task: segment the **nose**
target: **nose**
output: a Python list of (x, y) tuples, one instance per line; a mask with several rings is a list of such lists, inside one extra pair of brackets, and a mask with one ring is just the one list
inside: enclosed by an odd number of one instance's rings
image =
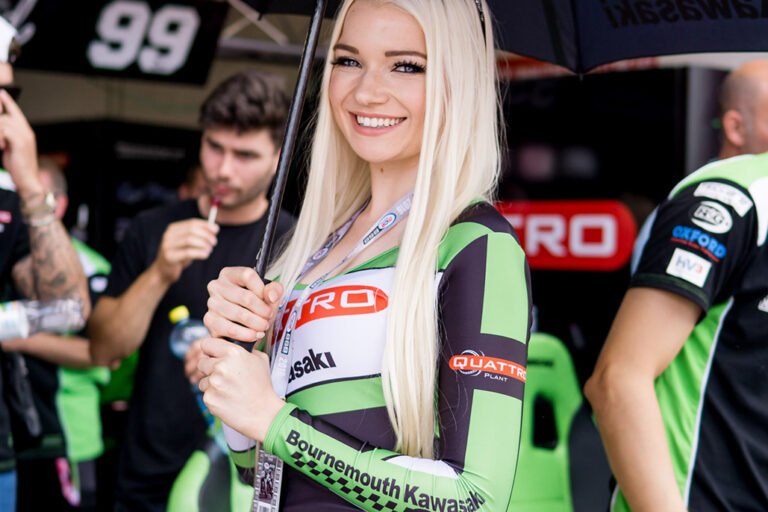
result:
[(217, 175), (218, 179), (228, 179), (233, 175), (234, 171), (234, 156), (228, 152), (225, 152), (221, 157), (217, 170)]
[(355, 98), (361, 105), (380, 104), (386, 102), (387, 98), (387, 91), (382, 79), (377, 70), (367, 70), (360, 75), (355, 91)]

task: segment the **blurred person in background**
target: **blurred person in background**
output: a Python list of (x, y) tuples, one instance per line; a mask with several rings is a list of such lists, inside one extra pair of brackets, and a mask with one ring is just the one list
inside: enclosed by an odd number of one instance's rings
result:
[[(81, 333), (68, 336), (53, 333), (39, 332), (25, 339), (6, 340), (2, 345), (4, 352), (17, 352), (24, 355), (29, 372), (28, 376), (36, 406), (42, 422), (42, 438), (29, 445), (17, 442), (15, 447), (18, 469), (18, 510), (96, 510), (96, 460), (103, 451), (99, 402), (100, 388), (109, 381), (109, 369), (102, 367), (94, 367), (91, 362), (88, 340)], [(110, 265), (102, 256), (82, 242), (72, 237), (71, 241), (76, 250), (87, 279), (92, 304), (106, 287)], [(41, 180), (46, 191), (52, 192), (56, 203), (55, 214), (59, 220), (64, 218), (69, 202), (66, 179), (59, 165), (51, 158), (40, 158), (38, 166)]]
[[(116, 511), (165, 511), (172, 484), (190, 455), (207, 441), (207, 427), (181, 360), (172, 353), (169, 339), (173, 326), (168, 313), (178, 306), (186, 306), (192, 319), (201, 319), (206, 309), (207, 285), (224, 266), (253, 264), (260, 246), (269, 202), (266, 195), (276, 170), (289, 104), (281, 82), (274, 76), (254, 71), (238, 73), (218, 85), (201, 106), (199, 119), (202, 130), (200, 160), (206, 183), (204, 195), (139, 214), (127, 231), (115, 257), (108, 288), (96, 304), (90, 326), (91, 351), (97, 364), (110, 364), (140, 350), (118, 471)], [(187, 365), (194, 380), (200, 350), (194, 344), (187, 354)], [(278, 221), (277, 236), (287, 233), (294, 220), (285, 211)], [(207, 220), (216, 207), (215, 219)]]
[(206, 190), (206, 182), (202, 167), (198, 163), (192, 167), (190, 167), (186, 173), (183, 181), (179, 186), (177, 191), (179, 199), (184, 200), (197, 198), (204, 194)]
[(749, 61), (728, 74), (721, 91), (722, 145), (718, 161), (708, 164), (681, 181), (647, 224), (646, 235), (639, 240), (633, 278), (585, 391), (595, 413), (617, 485), (612, 502), (612, 511), (768, 510), (768, 381), (765, 362), (768, 358), (768, 251), (765, 246), (768, 224), (768, 89), (768, 59)]
[[(0, 300), (22, 297), (34, 299), (76, 298), (81, 301), (83, 322), (90, 310), (86, 280), (74, 249), (69, 242), (68, 234), (55, 213), (55, 200), (52, 194), (46, 192), (38, 171), (35, 135), (12, 96), (18, 95), (19, 89), (14, 83), (12, 64), (18, 51), (14, 38), (17, 32), (5, 19), (0, 18), (0, 125), (0, 148), (4, 172), (0, 173)], [(4, 353), (0, 344), (0, 372), (2, 392), (0, 396), (0, 508), (3, 512), (15, 510), (16, 482), (15, 464), (11, 438), (11, 422), (29, 427), (27, 412), (16, 410), (19, 396), (13, 393), (26, 393), (23, 362), (18, 354)]]

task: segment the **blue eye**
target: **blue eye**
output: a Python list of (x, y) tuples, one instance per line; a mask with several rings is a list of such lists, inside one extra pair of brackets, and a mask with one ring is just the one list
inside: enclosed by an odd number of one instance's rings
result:
[(403, 62), (399, 62), (395, 64), (394, 69), (396, 71), (406, 73), (424, 73), (426, 68), (422, 65), (415, 62), (411, 62), (405, 61)]
[(349, 57), (338, 57), (332, 61), (331, 65), (335, 67), (337, 66), (346, 67), (360, 67), (359, 63), (355, 60)]

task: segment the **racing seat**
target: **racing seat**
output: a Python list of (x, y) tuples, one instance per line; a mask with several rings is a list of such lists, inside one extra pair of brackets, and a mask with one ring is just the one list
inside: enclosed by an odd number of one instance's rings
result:
[(167, 512), (240, 512), (252, 509), (253, 488), (241, 482), (236, 469), (222, 443), (210, 437), (204, 450), (198, 450), (193, 453), (177, 477), (170, 493)]
[(569, 351), (559, 339), (545, 333), (532, 333), (529, 343), (526, 387), (524, 399), (522, 427), (519, 458), (513, 492), (508, 511), (543, 512), (573, 512), (574, 508), (572, 499), (568, 439), (574, 417), (583, 403), (583, 399), (573, 363)]

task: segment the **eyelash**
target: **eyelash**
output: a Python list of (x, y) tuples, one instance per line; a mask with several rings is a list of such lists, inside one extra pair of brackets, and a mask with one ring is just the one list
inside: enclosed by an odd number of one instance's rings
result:
[(394, 67), (396, 69), (403, 67), (411, 68), (410, 71), (404, 71), (410, 73), (424, 73), (426, 68), (422, 65), (416, 62), (410, 61), (402, 61), (396, 63)]
[[(426, 69), (425, 66), (413, 61), (399, 61), (394, 64), (393, 69), (397, 70), (404, 67), (410, 69), (407, 71), (403, 70), (402, 72), (409, 73), (424, 73)], [(359, 63), (350, 57), (339, 57), (330, 62), (333, 67), (341, 66), (346, 67), (352, 67), (355, 65), (359, 66)]]
[(338, 57), (332, 61), (331, 64), (334, 67), (338, 66), (351, 67), (351, 63), (353, 63), (357, 64), (357, 63), (354, 59), (347, 57)]

